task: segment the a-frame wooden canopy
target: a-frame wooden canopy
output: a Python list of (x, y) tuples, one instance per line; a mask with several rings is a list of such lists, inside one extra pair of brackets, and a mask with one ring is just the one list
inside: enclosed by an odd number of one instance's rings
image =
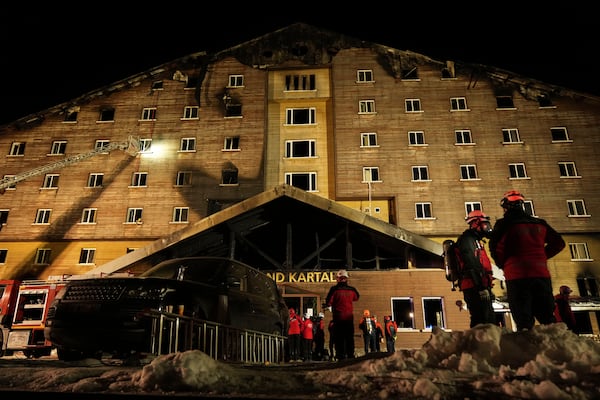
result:
[(341, 268), (366, 270), (373, 269), (442, 268), (442, 244), (413, 233), (328, 199), (288, 185), (281, 185), (240, 202), (207, 217), (188, 227), (98, 267), (90, 272), (107, 274), (128, 271), (137, 274), (166, 259), (196, 256), (216, 256), (236, 259), (262, 270), (277, 271), (335, 269)]

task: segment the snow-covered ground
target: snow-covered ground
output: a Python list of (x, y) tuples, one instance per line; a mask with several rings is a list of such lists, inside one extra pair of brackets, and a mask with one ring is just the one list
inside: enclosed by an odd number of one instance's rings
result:
[(600, 399), (600, 343), (572, 334), (563, 323), (536, 327), (528, 332), (507, 332), (494, 325), (482, 325), (465, 331), (449, 332), (434, 328), (430, 339), (419, 349), (401, 350), (388, 357), (364, 357), (349, 362), (307, 363), (247, 366), (217, 362), (198, 350), (157, 357), (139, 367), (110, 366), (97, 360), (89, 360), (76, 364), (60, 365), (60, 361), (53, 361), (50, 367), (29, 367), (16, 362), (12, 368), (8, 359), (0, 365), (0, 389), (40, 391), (114, 393), (191, 394), (230, 397), (281, 399), (322, 399), (335, 398), (358, 399), (376, 398), (447, 399), (503, 399), (516, 398), (539, 399)]

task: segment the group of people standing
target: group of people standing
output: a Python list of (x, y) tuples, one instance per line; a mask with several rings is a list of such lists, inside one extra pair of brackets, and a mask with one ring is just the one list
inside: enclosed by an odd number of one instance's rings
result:
[(361, 330), (363, 337), (365, 354), (372, 352), (381, 352), (381, 344), (386, 343), (386, 351), (390, 354), (395, 353), (395, 344), (397, 328), (396, 322), (389, 316), (384, 316), (384, 325), (378, 322), (376, 314), (371, 316), (370, 310), (363, 310), (363, 317), (357, 326)]
[[(463, 232), (457, 240), (457, 245), (462, 272), (459, 286), (470, 313), (470, 327), (483, 323), (497, 323), (492, 305), (494, 298), (492, 291), (493, 284), (492, 263), (483, 245), (483, 238), (489, 238), (490, 256), (504, 273), (507, 295), (507, 300), (518, 331), (530, 330), (534, 325), (536, 320), (541, 324), (549, 324), (557, 321), (555, 314), (556, 305), (552, 287), (551, 275), (546, 261), (558, 254), (566, 245), (561, 235), (544, 220), (530, 215), (524, 209), (524, 197), (520, 192), (513, 190), (504, 194), (500, 204), (504, 212), (503, 217), (497, 220), (492, 229), (489, 217), (479, 210), (470, 211), (466, 219), (469, 228)], [(567, 324), (570, 329), (574, 327)]]
[[(353, 311), (353, 303), (359, 299), (360, 295), (356, 288), (348, 284), (349, 276), (347, 270), (339, 270), (336, 275), (337, 284), (330, 288), (323, 306), (331, 311), (332, 319), (329, 325), (330, 341), (330, 350), (334, 358), (341, 360), (355, 357), (354, 333), (355, 329)], [(365, 353), (381, 351), (381, 343), (385, 340), (387, 353), (394, 353), (397, 327), (391, 316), (384, 316), (384, 326), (379, 323), (376, 316), (371, 314), (369, 310), (364, 310), (363, 317), (357, 326), (363, 333)]]
[(320, 313), (315, 317), (308, 314), (308, 313), (303, 316), (297, 314), (295, 308), (289, 307), (289, 314), (288, 341), (288, 357), (289, 361), (306, 361), (321, 360), (324, 356), (325, 351), (324, 314)]
[[(457, 238), (456, 245), (461, 272), (459, 286), (470, 313), (470, 327), (487, 323), (498, 324), (493, 307), (494, 295), (492, 291), (494, 281), (491, 258), (504, 273), (509, 306), (518, 331), (530, 330), (537, 320), (541, 325), (564, 321), (569, 329), (574, 330), (575, 321), (567, 299), (572, 289), (562, 285), (559, 296), (554, 296), (547, 260), (558, 254), (566, 245), (561, 235), (544, 220), (525, 213), (524, 198), (520, 192), (513, 190), (504, 194), (500, 204), (504, 212), (503, 217), (497, 220), (492, 229), (490, 218), (480, 210), (472, 210), (465, 219), (469, 227)], [(332, 318), (329, 325), (331, 357), (341, 360), (355, 358), (353, 303), (359, 300), (360, 294), (356, 288), (348, 284), (348, 272), (342, 269), (336, 273), (336, 284), (330, 288), (323, 307), (331, 311)], [(290, 326), (288, 339), (290, 351), (290, 360), (312, 360), (314, 333), (319, 332), (319, 342), (314, 353), (324, 354), (324, 323), (322, 313), (317, 323), (307, 316), (303, 318), (295, 314), (295, 310), (290, 307)], [(363, 334), (365, 354), (381, 351), (381, 344), (385, 341), (387, 353), (394, 353), (397, 327), (391, 316), (384, 316), (384, 327), (369, 310), (364, 310), (363, 317), (357, 326)], [(485, 237), (489, 239), (490, 258), (485, 250), (483, 241)], [(319, 324), (317, 330), (312, 329), (315, 323)]]

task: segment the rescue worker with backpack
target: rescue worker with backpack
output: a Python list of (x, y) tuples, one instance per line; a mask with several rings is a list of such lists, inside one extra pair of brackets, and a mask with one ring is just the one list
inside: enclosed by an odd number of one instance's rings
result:
[(497, 323), (492, 305), (494, 298), (492, 291), (493, 283), (492, 264), (484, 247), (483, 239), (490, 236), (492, 231), (490, 218), (480, 210), (472, 210), (465, 219), (469, 227), (460, 235), (452, 249), (455, 253), (458, 284), (459, 289), (463, 292), (463, 297), (470, 313), (470, 327), (487, 323), (495, 324)]

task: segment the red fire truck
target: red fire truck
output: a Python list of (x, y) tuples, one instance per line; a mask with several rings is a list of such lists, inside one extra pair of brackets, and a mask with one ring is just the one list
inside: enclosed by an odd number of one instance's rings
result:
[(44, 326), (48, 308), (57, 293), (66, 283), (63, 279), (43, 280), (0, 280), (0, 356), (11, 355), (16, 351), (20, 351), (29, 358), (37, 358), (51, 354), (52, 344), (44, 339)]

